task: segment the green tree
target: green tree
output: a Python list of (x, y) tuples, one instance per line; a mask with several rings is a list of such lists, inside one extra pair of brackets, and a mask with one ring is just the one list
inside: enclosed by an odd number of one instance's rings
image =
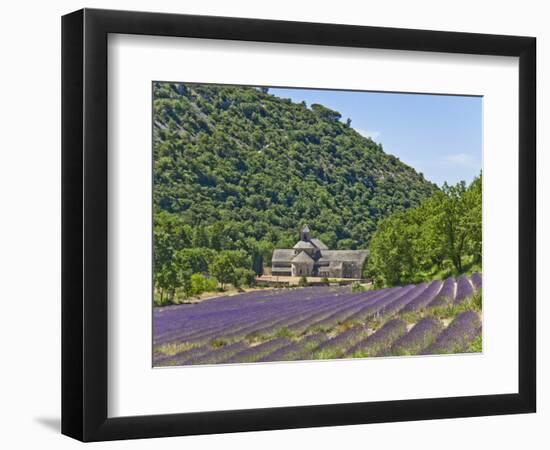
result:
[(440, 271), (445, 271), (447, 266), (452, 265), (455, 275), (465, 272), (464, 261), (474, 264), (481, 264), (482, 236), (482, 223), (481, 210), (482, 206), (481, 187), (481, 175), (468, 186), (463, 181), (451, 187), (446, 184), (430, 198), (424, 201), (420, 206), (396, 213), (379, 223), (369, 245), (369, 257), (365, 275), (372, 277), (376, 286), (390, 286), (422, 281), (428, 272), (433, 272), (434, 266)]
[(474, 256), (474, 262), (481, 265), (482, 259), (482, 174), (472, 182), (472, 183), (464, 194), (463, 198), (465, 214), (464, 220), (468, 225), (468, 229), (467, 252)]
[(256, 274), (253, 270), (239, 267), (234, 270), (234, 276), (232, 281), (233, 285), (237, 288), (244, 286), (252, 286), (255, 282), (255, 278)]
[(206, 273), (210, 264), (214, 258), (216, 253), (214, 250), (207, 248), (184, 248), (176, 252), (177, 265), (181, 268), (191, 271), (191, 273)]
[(155, 269), (155, 274), (154, 278), (155, 284), (159, 290), (160, 296), (160, 305), (173, 301), (176, 288), (180, 286), (181, 277), (180, 278), (176, 264), (171, 263), (167, 263)]
[(208, 235), (206, 231), (205, 227), (200, 225), (201, 226), (197, 226), (194, 230), (193, 239), (193, 247), (209, 247), (209, 242)]
[(193, 284), (193, 278), (192, 280), (193, 275), (191, 269), (185, 268), (179, 272), (179, 280), (180, 280), (179, 284), (183, 289), (185, 297), (188, 298), (194, 295)]
[(209, 268), (209, 272), (218, 280), (220, 284), (223, 290), (227, 284), (232, 282), (235, 278), (235, 273), (236, 267), (232, 258), (226, 253), (222, 253), (217, 255), (216, 255)]
[[(238, 269), (248, 270), (247, 275), (250, 276), (250, 273), (255, 274), (251, 269), (251, 261), (247, 253), (241, 250), (226, 250), (217, 254), (213, 259), (209, 266), (209, 273), (219, 281), (222, 289), (229, 283), (235, 284), (235, 283), (239, 284), (242, 279), (241, 277), (246, 273)], [(249, 278), (244, 280), (248, 283)]]
[(192, 274), (190, 278), (191, 292), (192, 295), (199, 295), (207, 290), (206, 282), (206, 278), (203, 275), (194, 273), (196, 274)]
[(411, 281), (418, 268), (418, 261), (416, 251), (416, 243), (419, 238), (420, 230), (418, 225), (411, 216), (404, 213), (398, 213), (393, 216), (380, 222), (376, 232), (373, 237), (369, 249), (368, 272), (373, 278), (374, 283), (377, 287), (398, 285)]
[[(444, 196), (438, 206), (439, 213), (437, 216), (440, 222), (439, 227), (444, 237), (447, 255), (451, 260), (457, 272), (462, 274), (464, 256), (470, 252), (476, 252), (476, 257), (481, 258), (481, 179), (479, 182), (475, 181), (468, 189), (464, 182), (451, 186), (444, 184), (443, 189)], [(476, 248), (476, 241), (479, 241), (479, 248)]]
[(259, 276), (263, 275), (263, 257), (261, 252), (256, 248), (252, 253), (252, 268), (255, 274), (255, 275)]

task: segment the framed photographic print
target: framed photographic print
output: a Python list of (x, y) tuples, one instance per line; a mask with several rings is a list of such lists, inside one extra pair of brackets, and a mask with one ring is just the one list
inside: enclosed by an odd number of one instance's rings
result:
[(536, 403), (535, 282), (535, 135), (535, 38), (323, 24), (85, 9), (62, 17), (63, 296), (62, 301), (62, 433), (84, 441), (154, 437), (534, 412)]

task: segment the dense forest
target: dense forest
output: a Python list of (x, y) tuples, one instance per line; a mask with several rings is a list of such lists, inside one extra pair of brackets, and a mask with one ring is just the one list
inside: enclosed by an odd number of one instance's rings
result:
[(365, 272), (373, 281), (376, 287), (384, 287), (424, 281), (470, 272), (481, 271), (482, 257), (482, 176), (480, 175), (468, 186), (463, 181), (452, 186), (446, 184), (418, 206), (392, 215), (380, 221), (369, 245), (369, 259)]
[[(273, 248), (286, 248), (295, 243), (299, 226), (308, 222), (317, 236), (331, 248), (351, 249), (366, 248), (379, 220), (391, 214), (418, 205), (437, 190), (436, 186), (397, 158), (384, 152), (382, 145), (357, 133), (351, 126), (351, 119), (343, 120), (339, 113), (318, 104), (297, 103), (272, 95), (264, 88), (168, 83), (153, 84), (155, 270), (158, 276), (157, 286), (173, 284), (176, 276), (170, 273), (173, 262), (182, 259), (195, 270), (207, 268), (215, 256), (213, 252), (242, 250), (249, 259), (242, 267), (261, 273), (261, 266), (269, 264)], [(189, 255), (194, 248), (202, 261), (189, 263)], [(159, 281), (168, 278), (171, 282)]]

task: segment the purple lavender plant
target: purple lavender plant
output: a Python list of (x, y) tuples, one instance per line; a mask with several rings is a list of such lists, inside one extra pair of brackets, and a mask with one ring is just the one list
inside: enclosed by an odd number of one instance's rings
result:
[(201, 346), (194, 347), (185, 351), (183, 351), (171, 356), (168, 356), (154, 360), (153, 365), (157, 367), (164, 366), (174, 366), (183, 365), (187, 361), (191, 359), (200, 357), (212, 351), (212, 347), (208, 345), (199, 345)]
[(370, 357), (382, 353), (390, 347), (394, 341), (404, 335), (407, 331), (407, 324), (403, 321), (399, 319), (394, 319), (388, 322), (372, 335), (354, 345), (346, 352), (344, 356), (349, 357)]
[(466, 351), (471, 343), (478, 335), (481, 329), (481, 322), (477, 313), (471, 311), (467, 311), (457, 315), (451, 323), (436, 339), (431, 345), (422, 352), (422, 354), (441, 354), (458, 353)]
[(454, 302), (457, 304), (459, 304), (467, 298), (472, 296), (474, 292), (471, 284), (469, 280), (465, 275), (461, 275), (457, 281), (457, 285), (456, 294)]
[(368, 335), (368, 329), (364, 325), (360, 324), (355, 326), (324, 342), (313, 350), (312, 354), (314, 359), (328, 359), (337, 358), (344, 354), (348, 348)]
[(455, 280), (452, 276), (444, 281), (440, 291), (428, 305), (430, 307), (435, 307), (442, 306), (446, 304), (449, 304), (453, 302), (455, 297)]
[(186, 365), (213, 364), (220, 363), (226, 360), (235, 354), (247, 348), (247, 346), (242, 342), (237, 342), (232, 344), (224, 346), (212, 351), (202, 355), (192, 358), (186, 360), (181, 363), (182, 365)]
[(388, 305), (397, 300), (405, 298), (409, 293), (415, 289), (415, 285), (408, 285), (403, 287), (389, 289), (376, 299), (376, 301), (368, 304), (359, 311), (349, 317), (348, 320), (355, 321), (364, 321), (373, 316), (380, 314), (380, 311)]
[(316, 333), (305, 337), (300, 340), (301, 341), (294, 342), (271, 353), (259, 359), (258, 362), (292, 361), (307, 359), (310, 355), (312, 350), (328, 338), (325, 333)]
[(250, 347), (233, 355), (229, 358), (222, 361), (225, 363), (241, 363), (254, 362), (278, 349), (286, 346), (290, 344), (289, 340), (285, 338), (277, 338), (258, 345)]
[(328, 330), (347, 320), (366, 306), (364, 305), (372, 304), (378, 299), (380, 295), (373, 295), (376, 291), (372, 291), (359, 296), (359, 301), (352, 303), (346, 307), (340, 307), (329, 315), (327, 315), (323, 318), (314, 322), (309, 323), (308, 328), (312, 328), (322, 330)]
[(417, 285), (412, 289), (404, 295), (386, 305), (380, 309), (379, 314), (388, 317), (390, 317), (401, 310), (417, 298), (422, 295), (425, 290), (427, 289), (428, 285), (427, 283), (422, 283)]
[(406, 305), (402, 310), (402, 312), (412, 312), (417, 311), (423, 308), (429, 304), (435, 297), (440, 290), (443, 282), (439, 280), (431, 282), (429, 286), (419, 295)]
[(476, 272), (471, 275), (470, 279), (476, 291), (478, 291), (482, 289), (482, 276), (480, 273)]
[(443, 328), (442, 322), (438, 319), (431, 316), (427, 316), (416, 323), (410, 331), (395, 342), (388, 353), (395, 356), (410, 355), (414, 355), (419, 353), (430, 345)]

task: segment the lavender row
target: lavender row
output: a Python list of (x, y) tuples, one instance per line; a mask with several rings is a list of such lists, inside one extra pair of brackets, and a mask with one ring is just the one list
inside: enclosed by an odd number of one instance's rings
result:
[(436, 307), (444, 305), (454, 301), (455, 295), (455, 280), (452, 276), (444, 281), (440, 291), (428, 305), (430, 307)]
[(458, 304), (465, 300), (467, 298), (472, 296), (474, 292), (472, 285), (469, 280), (465, 275), (461, 275), (457, 280), (456, 294), (454, 302)]
[(312, 324), (317, 327), (324, 328), (329, 328), (335, 325), (339, 322), (343, 322), (350, 316), (356, 312), (360, 310), (367, 304), (371, 304), (379, 299), (379, 295), (373, 295), (364, 298), (362, 302), (358, 302), (348, 306), (344, 308), (339, 308), (329, 316)]
[(214, 364), (223, 362), (237, 353), (246, 349), (248, 347), (242, 342), (238, 342), (236, 343), (221, 347), (208, 353), (184, 360), (179, 364), (184, 365)]
[(472, 311), (467, 311), (457, 315), (451, 323), (437, 338), (434, 343), (424, 350), (421, 354), (431, 354), (458, 353), (466, 351), (470, 343), (479, 335), (481, 327), (481, 322), (478, 315)]
[(414, 300), (424, 292), (429, 285), (426, 283), (421, 283), (399, 298), (384, 306), (380, 310), (379, 314), (389, 317), (398, 312), (408, 305), (412, 301)]
[(348, 320), (353, 321), (360, 321), (362, 322), (379, 313), (381, 309), (395, 301), (407, 295), (411, 291), (416, 287), (413, 285), (408, 285), (403, 287), (398, 290), (391, 292), (390, 295), (386, 295), (374, 304), (369, 304), (359, 311), (348, 318)]
[(300, 340), (301, 341), (294, 342), (271, 353), (259, 359), (258, 362), (292, 361), (307, 359), (311, 359), (311, 354), (314, 348), (318, 347), (321, 343), (327, 340), (327, 335), (324, 333), (316, 333), (305, 337)]
[(302, 324), (302, 329), (327, 330), (341, 323), (348, 321), (357, 321), (362, 311), (364, 311), (368, 308), (373, 308), (374, 306), (390, 296), (401, 290), (400, 286), (398, 288), (387, 289), (380, 291), (370, 291), (372, 295), (364, 297), (364, 301), (349, 306), (345, 308), (338, 308), (334, 314), (323, 318), (306, 322)]
[(476, 272), (471, 275), (471, 281), (475, 289), (478, 291), (482, 289), (482, 276), (481, 274)]
[(375, 356), (380, 354), (384, 354), (387, 349), (399, 338), (407, 332), (407, 324), (403, 321), (399, 319), (394, 319), (388, 322), (372, 335), (354, 345), (346, 352), (344, 356), (351, 357), (366, 357)]
[(419, 353), (430, 345), (439, 334), (443, 328), (442, 322), (438, 319), (431, 316), (427, 316), (416, 323), (410, 331), (395, 342), (388, 353), (390, 355), (398, 356), (407, 355), (414, 355)]
[(291, 342), (287, 339), (283, 338), (278, 338), (263, 343), (259, 345), (251, 347), (241, 351), (226, 359), (222, 362), (229, 363), (240, 363), (253, 362), (271, 353), (280, 348), (287, 346)]
[(433, 301), (435, 297), (439, 292), (443, 284), (443, 282), (439, 280), (431, 282), (429, 286), (419, 295), (409, 303), (402, 309), (402, 312), (412, 312), (417, 311), (423, 308)]
[(205, 355), (213, 350), (211, 346), (207, 345), (200, 345), (173, 355), (155, 359), (153, 362), (154, 366), (172, 366), (183, 365), (186, 361), (200, 357)]
[(355, 326), (324, 342), (313, 350), (313, 357), (317, 359), (328, 359), (342, 356), (351, 346), (360, 341), (368, 335), (369, 329), (361, 324)]

